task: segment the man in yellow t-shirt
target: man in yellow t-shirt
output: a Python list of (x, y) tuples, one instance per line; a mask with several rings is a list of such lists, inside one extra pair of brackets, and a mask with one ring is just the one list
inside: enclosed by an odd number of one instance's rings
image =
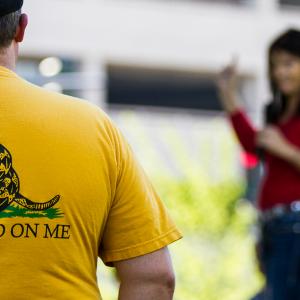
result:
[(92, 300), (101, 299), (96, 276), (97, 260), (98, 256), (108, 265), (116, 268), (120, 281), (119, 299), (127, 300), (172, 299), (174, 288), (174, 275), (167, 247), (171, 243), (181, 238), (180, 234), (122, 135), (103, 111), (85, 101), (46, 91), (23, 80), (14, 73), (19, 44), (23, 39), (28, 17), (20, 12), (23, 0), (1, 0), (0, 5), (0, 218), (0, 266), (2, 274), (0, 278), (0, 298), (6, 300), (32, 300), (37, 299), (74, 300)]

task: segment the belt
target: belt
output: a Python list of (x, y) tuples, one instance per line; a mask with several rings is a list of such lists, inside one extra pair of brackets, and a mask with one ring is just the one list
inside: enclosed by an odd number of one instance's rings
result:
[(259, 213), (259, 217), (261, 221), (266, 222), (271, 220), (275, 218), (278, 218), (285, 215), (289, 213), (299, 213), (300, 215), (300, 200), (297, 200), (289, 204), (279, 204), (269, 209), (263, 211)]

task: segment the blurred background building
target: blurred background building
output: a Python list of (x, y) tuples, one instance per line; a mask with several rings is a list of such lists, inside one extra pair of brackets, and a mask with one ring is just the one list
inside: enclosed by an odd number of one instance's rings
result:
[(246, 167), (249, 181), (247, 198), (254, 199), (257, 174), (256, 162), (241, 153), (234, 139), (219, 103), (215, 83), (216, 74), (235, 57), (239, 56), (240, 84), (240, 97), (251, 117), (257, 125), (261, 124), (261, 108), (269, 98), (266, 57), (268, 44), (277, 34), (290, 27), (300, 27), (300, 0), (115, 0), (26, 0), (24, 9), (29, 15), (30, 21), (25, 42), (21, 47), (21, 56), (17, 72), (32, 82), (50, 89), (86, 99), (106, 110), (121, 128), (133, 146), (146, 170), (179, 177), (199, 167), (212, 182), (221, 182), (229, 178), (240, 178)]
[[(59, 0), (44, 1), (26, 0), (24, 10), (30, 14), (30, 22), (26, 41), (22, 47), (18, 72), (29, 80), (47, 88), (83, 98), (103, 107), (122, 125), (122, 117), (129, 117), (124, 112), (130, 110), (132, 116), (145, 131), (150, 143), (160, 144), (160, 148), (158, 160), (163, 160), (166, 168), (173, 173), (180, 171), (167, 146), (160, 143), (163, 138), (157, 130), (167, 125), (174, 126), (185, 142), (192, 159), (201, 159), (201, 155), (193, 153), (195, 139), (211, 138), (211, 167), (208, 171), (217, 180), (225, 174), (218, 174), (218, 137), (225, 134), (226, 126), (217, 126), (214, 136), (207, 136), (207, 125), (212, 122), (214, 127), (220, 120), (220, 107), (214, 82), (217, 72), (235, 56), (239, 57), (241, 81), (241, 98), (253, 119), (259, 124), (261, 107), (268, 99), (268, 88), (266, 80), (266, 48), (271, 38), (285, 28), (299, 25), (300, 1), (296, 0), (150, 0)], [(193, 138), (193, 132), (197, 133), (205, 131)], [(239, 174), (235, 167), (232, 174)], [(236, 161), (233, 156), (233, 166)]]

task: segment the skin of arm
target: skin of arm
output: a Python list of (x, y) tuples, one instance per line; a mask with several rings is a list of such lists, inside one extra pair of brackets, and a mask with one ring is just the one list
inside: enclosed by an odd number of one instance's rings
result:
[(257, 145), (264, 149), (270, 153), (287, 161), (296, 168), (300, 171), (300, 149), (295, 146), (289, 142), (277, 128), (273, 126), (268, 126), (257, 135)]
[(167, 248), (164, 248), (149, 254), (126, 260), (113, 263), (116, 269), (120, 280), (119, 300), (142, 300), (169, 300), (173, 299), (173, 296), (175, 288), (175, 277), (169, 252)]
[(219, 75), (217, 79), (217, 85), (220, 98), (224, 109), (227, 113), (231, 114), (238, 110), (239, 106), (237, 98), (237, 84), (238, 80), (237, 71), (237, 63), (238, 62), (234, 61), (233, 62), (222, 70)]
[(257, 155), (257, 148), (255, 143), (257, 131), (245, 114), (243, 114), (243, 111), (239, 104), (237, 93), (238, 78), (237, 71), (237, 62), (235, 58), (232, 63), (223, 69), (220, 73), (217, 79), (217, 85), (221, 102), (231, 121), (232, 126), (238, 138), (241, 145), (246, 152), (253, 155)]

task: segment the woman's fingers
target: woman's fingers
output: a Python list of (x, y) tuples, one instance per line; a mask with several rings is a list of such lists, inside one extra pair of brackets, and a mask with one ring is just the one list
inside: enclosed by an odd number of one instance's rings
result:
[(217, 80), (217, 81), (219, 88), (223, 89), (227, 87), (230, 83), (230, 81), (234, 78), (235, 74), (235, 72), (232, 67), (233, 66), (228, 66), (222, 70), (219, 74)]
[(230, 64), (229, 64), (221, 71), (221, 75), (228, 78), (229, 77), (233, 77), (231, 76), (237, 75), (238, 63), (238, 57), (237, 55), (233, 55)]
[(257, 133), (256, 141), (258, 146), (262, 146), (269, 145), (269, 143), (273, 141), (278, 139), (278, 137), (279, 133), (277, 129), (271, 126), (269, 126)]
[(221, 83), (234, 84), (237, 78), (237, 63), (233, 61), (228, 65), (224, 68), (223, 68), (219, 74), (218, 78)]
[(216, 83), (220, 97), (220, 99), (222, 103), (225, 110), (229, 112), (232, 112), (236, 110), (238, 106), (236, 97), (237, 87), (237, 62), (235, 58), (234, 60), (232, 60), (230, 64), (223, 68), (218, 75), (216, 79)]
[(264, 146), (266, 141), (267, 141), (268, 137), (268, 132), (267, 134), (266, 130), (261, 130), (263, 131), (258, 132), (256, 138), (256, 144), (261, 147)]

